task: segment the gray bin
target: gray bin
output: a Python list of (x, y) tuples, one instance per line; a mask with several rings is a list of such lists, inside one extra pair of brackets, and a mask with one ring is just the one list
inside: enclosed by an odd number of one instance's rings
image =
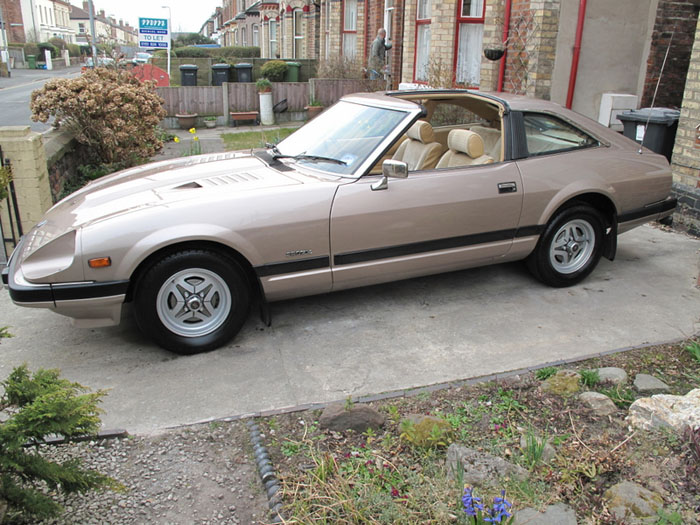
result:
[(623, 135), (639, 143), (657, 153), (664, 155), (670, 162), (673, 150), (678, 123), (680, 116), (680, 111), (667, 108), (643, 108), (643, 109), (628, 111), (621, 114), (617, 117), (623, 124)]
[(231, 65), (224, 63), (220, 63), (212, 65), (212, 86), (221, 86), (225, 82), (229, 82), (230, 78), (230, 73)]
[(253, 66), (249, 63), (241, 63), (234, 65), (237, 73), (237, 82), (245, 82), (249, 83), (253, 81), (252, 78), (252, 72)]
[(197, 78), (198, 66), (191, 64), (184, 64), (179, 67), (180, 71), (181, 79), (181, 86), (197, 86)]

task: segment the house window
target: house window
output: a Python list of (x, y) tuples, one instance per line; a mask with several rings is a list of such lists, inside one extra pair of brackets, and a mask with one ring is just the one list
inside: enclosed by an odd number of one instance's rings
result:
[(85, 25), (84, 23), (79, 23), (79, 32), (80, 34), (84, 34), (86, 30)]
[(245, 26), (241, 28), (241, 44), (243, 47), (247, 47), (247, 29)]
[(303, 38), (304, 40), (303, 31), (303, 13), (301, 9), (297, 9), (293, 11), (293, 29), (294, 41), (293, 58), (302, 58), (303, 54)]
[(384, 27), (386, 31), (386, 40), (391, 40), (393, 33), (392, 29), (393, 24), (394, 0), (385, 0), (384, 13)]
[(414, 81), (427, 82), (428, 78), (430, 47), (431, 0), (418, 0), (418, 5), (416, 25), (416, 45), (415, 62)]
[(345, 0), (343, 4), (343, 55), (348, 58), (353, 60), (356, 58), (357, 26), (357, 0)]
[(269, 58), (276, 58), (278, 54), (277, 24), (277, 21), (271, 19), (269, 22), (269, 34), (270, 54)]
[(238, 46), (238, 41), (239, 43), (238, 36), (238, 29), (234, 29), (233, 32), (233, 36), (234, 46)]
[(253, 25), (252, 28), (252, 44), (255, 48), (260, 46), (259, 31), (259, 25)]
[(458, 37), (456, 59), (456, 83), (472, 86), (478, 86), (480, 82), (480, 72), (484, 22), (485, 0), (461, 0), (457, 19), (458, 31)]

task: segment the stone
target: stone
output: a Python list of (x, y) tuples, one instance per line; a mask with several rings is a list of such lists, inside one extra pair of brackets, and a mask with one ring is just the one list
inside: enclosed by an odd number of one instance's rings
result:
[(345, 404), (332, 404), (325, 408), (319, 420), (320, 427), (336, 431), (353, 430), (360, 433), (365, 432), (368, 428), (377, 429), (383, 427), (386, 418), (380, 413), (368, 405), (360, 404), (353, 405), (350, 409), (346, 409)]
[[(544, 463), (548, 463), (552, 461), (556, 456), (556, 450), (550, 443), (546, 442), (544, 445), (542, 453), (541, 460)], [(525, 451), (527, 444), (527, 434), (522, 434), (520, 440), (520, 446), (523, 451)], [(541, 443), (542, 439), (541, 437), (536, 437), (538, 443)]]
[(595, 415), (604, 416), (612, 414), (618, 410), (616, 406), (608, 396), (597, 392), (584, 392), (579, 395), (579, 399), (589, 408), (592, 410)]
[(498, 486), (501, 478), (509, 478), (521, 481), (526, 480), (529, 475), (525, 469), (501, 458), (454, 442), (448, 447), (446, 464), (449, 475), (458, 480), (461, 468), (463, 474), (462, 481), (465, 485), (474, 486), (484, 486), (491, 485)]
[(554, 375), (544, 381), (540, 387), (542, 391), (563, 396), (568, 396), (580, 391), (580, 376), (576, 371), (564, 369), (566, 370), (560, 370)]
[(411, 437), (408, 441), (417, 446), (431, 448), (436, 446), (436, 438), (444, 444), (439, 446), (446, 446), (453, 441), (454, 434), (454, 430), (451, 424), (444, 419), (430, 415), (416, 414), (408, 414), (402, 421), (400, 426), (403, 430), (405, 422), (410, 422), (412, 426)]
[(669, 391), (670, 389), (668, 385), (653, 376), (646, 374), (636, 374), (634, 382), (634, 386), (637, 391), (644, 394), (665, 393)]
[(600, 381), (604, 383), (611, 383), (616, 385), (620, 384), (624, 384), (628, 382), (628, 377), (627, 373), (623, 369), (615, 367), (603, 367), (597, 369)]
[(606, 503), (608, 508), (615, 518), (619, 520), (623, 520), (631, 525), (650, 523), (655, 523), (658, 518), (657, 512), (662, 506), (664, 502), (661, 496), (635, 483), (626, 480), (611, 487), (604, 493), (603, 498)]
[(664, 394), (658, 394), (653, 396), (638, 399), (630, 406), (627, 421), (633, 426), (647, 430), (658, 428), (670, 428), (681, 434), (686, 427), (695, 428), (700, 427), (700, 389), (694, 389), (684, 396), (679, 396)]
[(573, 509), (569, 506), (563, 503), (547, 506), (544, 512), (539, 512), (533, 508), (526, 508), (515, 512), (514, 516), (513, 525), (577, 525), (577, 516)]

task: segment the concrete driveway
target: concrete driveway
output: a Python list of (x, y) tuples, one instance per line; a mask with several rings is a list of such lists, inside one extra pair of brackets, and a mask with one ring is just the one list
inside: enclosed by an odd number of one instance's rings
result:
[(109, 389), (103, 422), (106, 428), (124, 427), (133, 433), (150, 433), (166, 427), (310, 403), (318, 403), (487, 375), (653, 342), (675, 340), (695, 334), (700, 328), (700, 291), (697, 287), (699, 240), (647, 226), (621, 235), (617, 261), (602, 260), (596, 271), (583, 284), (567, 289), (550, 289), (533, 280), (522, 265), (517, 263), (452, 273), (273, 304), (273, 326), (267, 329), (254, 314), (231, 345), (207, 354), (179, 358), (152, 345), (141, 335), (128, 314), (120, 327), (91, 330), (72, 329), (69, 320), (47, 311), (14, 307), (6, 292), (0, 292), (0, 326), (9, 325), (14, 337), (0, 342), (0, 377), (5, 378), (13, 367), (26, 362), (32, 368), (61, 368), (65, 376), (95, 389)]

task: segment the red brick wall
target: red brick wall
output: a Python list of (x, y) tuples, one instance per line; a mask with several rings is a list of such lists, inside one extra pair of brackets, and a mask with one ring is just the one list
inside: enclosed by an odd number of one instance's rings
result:
[[(641, 103), (641, 107), (650, 107), (666, 52), (671, 41), (671, 46), (656, 98), (655, 106), (679, 108), (682, 104), (685, 84), (693, 45), (698, 13), (698, 8), (688, 1), (678, 0), (660, 0), (655, 22)], [(675, 26), (672, 42), (671, 37)]]
[(25, 42), (25, 32), (21, 10), (20, 1), (18, 0), (0, 0), (0, 4), (2, 7), (3, 16), (6, 23), (6, 29), (8, 38), (11, 43), (16, 42)]
[[(518, 42), (509, 41), (506, 59), (506, 65), (504, 75), (504, 79), (503, 90), (507, 92), (520, 92), (525, 90), (526, 86), (522, 84), (523, 77), (515, 73), (523, 68), (523, 60), (527, 65), (527, 53), (520, 48), (516, 49)], [(515, 31), (514, 26), (518, 24), (518, 21), (528, 14), (531, 8), (530, 0), (513, 0), (512, 4), (510, 34), (512, 39)]]

